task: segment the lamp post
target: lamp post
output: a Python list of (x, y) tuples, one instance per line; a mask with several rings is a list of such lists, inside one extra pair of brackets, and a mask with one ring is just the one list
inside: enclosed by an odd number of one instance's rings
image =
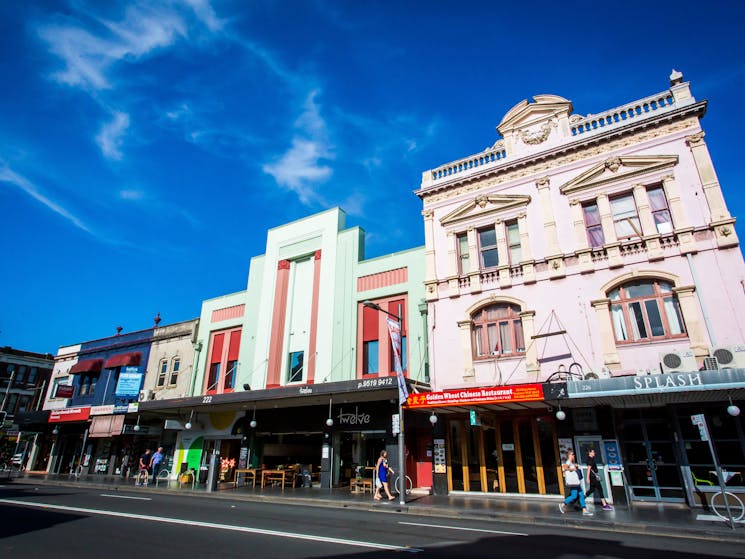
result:
[[(398, 442), (398, 455), (399, 477), (401, 484), (401, 488), (399, 492), (399, 502), (400, 506), (406, 506), (406, 478), (405, 455), (404, 447), (405, 443), (404, 430), (404, 420), (400, 389), (399, 387), (398, 408), (399, 423)], [(387, 311), (375, 303), (367, 300), (363, 302), (363, 306), (379, 311), (395, 319), (398, 325), (399, 334), (402, 330), (402, 323), (400, 313), (400, 309), (398, 314), (394, 314)], [(401, 378), (398, 382), (405, 382)]]

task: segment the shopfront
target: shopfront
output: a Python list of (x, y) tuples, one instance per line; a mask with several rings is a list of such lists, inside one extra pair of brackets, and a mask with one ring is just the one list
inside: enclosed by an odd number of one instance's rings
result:
[(13, 455), (21, 454), (21, 464), (28, 470), (46, 470), (48, 455), (50, 447), (49, 436), (51, 430), (48, 423), (50, 414), (49, 410), (37, 410), (35, 411), (26, 411), (17, 413), (14, 418), (14, 425), (17, 429), (13, 451)]
[[(745, 492), (745, 441), (742, 418), (735, 411), (742, 407), (745, 396), (745, 369), (715, 370), (636, 377), (632, 376), (567, 383), (568, 400), (564, 400), (570, 420), (596, 414), (611, 417), (612, 425), (585, 424), (584, 429), (575, 432), (617, 441), (620, 461), (614, 479), (609, 479), (612, 489), (621, 486), (629, 500), (656, 502), (684, 502), (696, 506), (708, 501), (709, 494), (720, 489), (715, 459), (727, 477), (727, 490), (742, 496)], [(696, 422), (699, 417), (704, 418), (714, 451), (713, 455)]]
[(454, 390), (410, 395), (406, 408), (416, 412), (430, 413), (434, 431), (432, 435), (434, 463), (435, 491), (482, 493), (525, 494), (543, 495), (560, 493), (563, 489), (560, 472), (559, 432), (556, 419), (545, 402), (544, 385), (537, 384)]
[[(314, 484), (328, 487), (349, 486), (350, 479), (357, 476), (360, 468), (373, 467), (381, 450), (387, 449), (392, 467), (396, 470), (397, 440), (393, 430), (393, 417), (398, 411), (395, 377), (365, 381), (349, 381), (220, 394), (187, 399), (140, 402), (140, 413), (144, 423), (158, 421), (178, 434), (174, 458), (174, 470), (188, 468), (200, 472), (207, 471), (211, 455), (219, 455), (220, 479), (231, 482), (234, 478), (234, 469), (249, 467), (276, 469), (290, 467), (310, 473)], [(415, 484), (431, 484), (431, 476), (417, 479), (417, 465), (421, 460), (418, 441), (431, 441), (431, 425), (413, 417), (406, 433), (407, 449), (407, 472)], [(431, 473), (431, 456), (425, 471)], [(421, 449), (423, 455), (426, 451), (425, 444)]]
[(88, 432), (90, 413), (90, 407), (72, 407), (50, 411), (49, 422), (52, 427), (52, 433), (53, 441), (50, 450), (50, 457), (48, 461), (48, 472), (54, 474), (72, 474), (79, 471), (83, 468), (87, 468), (90, 461), (90, 452), (85, 453), (88, 443)]

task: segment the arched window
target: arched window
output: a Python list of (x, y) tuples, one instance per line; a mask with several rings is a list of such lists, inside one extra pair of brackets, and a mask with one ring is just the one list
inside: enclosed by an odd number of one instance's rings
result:
[(519, 315), (521, 309), (517, 305), (498, 303), (481, 308), (472, 315), (473, 331), (473, 349), (475, 357), (502, 356), (518, 355), (525, 352), (525, 345), (523, 333), (522, 321)]
[(648, 340), (681, 337), (686, 337), (685, 327), (677, 299), (673, 293), (671, 283), (658, 280), (640, 280), (620, 286), (609, 293), (611, 304), (611, 313), (617, 342), (622, 343), (626, 342), (630, 343)]

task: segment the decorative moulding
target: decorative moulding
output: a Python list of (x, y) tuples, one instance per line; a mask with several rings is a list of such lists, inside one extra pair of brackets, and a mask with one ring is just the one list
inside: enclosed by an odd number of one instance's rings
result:
[(443, 217), (440, 221), (441, 225), (445, 226), (494, 214), (498, 214), (505, 211), (523, 207), (527, 207), (531, 200), (530, 195), (481, 195), (474, 198), (473, 200), (462, 205), (452, 212)]
[(513, 130), (531, 126), (549, 119), (563, 113), (567, 115), (572, 112), (572, 102), (560, 96), (544, 94), (534, 96), (532, 103), (527, 100), (523, 100), (514, 106), (507, 112), (497, 128), (498, 132), (503, 136)]
[(613, 156), (587, 170), (574, 179), (566, 183), (560, 187), (560, 193), (567, 195), (588, 189), (641, 176), (677, 165), (679, 159), (677, 155), (651, 155), (649, 156)]

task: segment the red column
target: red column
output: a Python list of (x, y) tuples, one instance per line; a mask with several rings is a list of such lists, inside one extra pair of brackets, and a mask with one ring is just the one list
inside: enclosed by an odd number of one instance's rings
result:
[(267, 376), (266, 383), (266, 388), (280, 387), (282, 356), (284, 344), (284, 335), (286, 315), (289, 280), (290, 262), (286, 260), (281, 260), (278, 264), (274, 301), (274, 305), (270, 338)]
[(321, 264), (321, 250), (316, 250), (314, 256), (314, 272), (312, 301), (310, 322), (309, 353), (306, 363), (308, 363), (306, 382), (308, 384), (313, 384), (314, 380), (316, 365), (316, 352), (317, 342), (319, 299)]

